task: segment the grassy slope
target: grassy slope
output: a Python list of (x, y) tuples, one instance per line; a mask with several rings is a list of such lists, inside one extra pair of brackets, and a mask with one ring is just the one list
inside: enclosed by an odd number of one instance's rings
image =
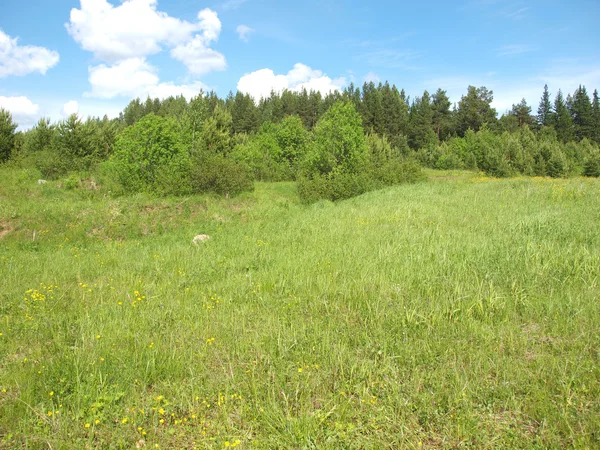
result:
[[(111, 199), (101, 191), (65, 190), (52, 183), (37, 185), (25, 172), (0, 172), (0, 386), (0, 447), (57, 448), (132, 448), (137, 444), (152, 448), (223, 447), (241, 442), (243, 448), (444, 448), (461, 445), (474, 448), (600, 447), (599, 287), (600, 247), (600, 184), (599, 180), (487, 179), (466, 173), (431, 172), (433, 181), (374, 192), (335, 205), (324, 202), (307, 207), (298, 204), (293, 184), (259, 184), (255, 192), (230, 200), (208, 197), (159, 200), (146, 197)], [(198, 248), (191, 245), (193, 235), (207, 233), (213, 238)]]

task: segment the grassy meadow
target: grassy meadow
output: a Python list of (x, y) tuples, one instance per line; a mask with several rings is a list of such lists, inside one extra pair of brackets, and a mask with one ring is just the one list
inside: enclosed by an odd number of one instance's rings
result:
[[(255, 191), (230, 199), (210, 195), (161, 199), (143, 195), (114, 198), (102, 189), (38, 183), (34, 172), (2, 168), (0, 182), (0, 448), (53, 449), (94, 448), (317, 448), (321, 449), (474, 448), (600, 448), (600, 180), (579, 178), (560, 180), (541, 178), (489, 179), (473, 173), (429, 171), (429, 182), (391, 187), (338, 203), (300, 204), (294, 183), (257, 183)], [(213, 238), (196, 247), (190, 241), (201, 232)]]

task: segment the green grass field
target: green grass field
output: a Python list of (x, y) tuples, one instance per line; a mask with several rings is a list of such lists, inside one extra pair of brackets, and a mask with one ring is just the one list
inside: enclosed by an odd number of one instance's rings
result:
[[(104, 190), (66, 189), (53, 182), (38, 186), (35, 174), (3, 168), (0, 181), (0, 448), (55, 449), (94, 448), (391, 448), (600, 448), (600, 180), (490, 179), (466, 172), (429, 172), (429, 182), (394, 187), (335, 204), (326, 201), (308, 206), (299, 204), (293, 183), (257, 184), (255, 192), (231, 199), (208, 196), (162, 199), (143, 196), (112, 198)], [(213, 238), (197, 247), (190, 242), (200, 232)]]

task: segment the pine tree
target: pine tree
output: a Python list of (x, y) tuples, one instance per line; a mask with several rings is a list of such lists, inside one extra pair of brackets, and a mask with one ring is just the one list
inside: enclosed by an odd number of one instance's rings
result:
[(571, 110), (573, 121), (575, 136), (577, 140), (581, 140), (585, 138), (589, 139), (593, 139), (594, 135), (594, 121), (592, 105), (589, 96), (585, 87), (580, 85), (576, 91), (573, 98)]
[(307, 126), (311, 131), (318, 121), (322, 113), (322, 97), (320, 91), (310, 91), (309, 98), (309, 108), (310, 114)]
[(594, 89), (592, 106), (593, 118), (594, 134), (593, 138), (596, 142), (600, 144), (600, 101), (598, 91)]
[(461, 137), (470, 129), (474, 131), (478, 131), (484, 123), (493, 124), (497, 121), (496, 110), (490, 106), (493, 99), (493, 91), (489, 90), (485, 87), (476, 88), (470, 85), (466, 96), (462, 96), (458, 106), (457, 117), (457, 132)]
[(437, 136), (439, 141), (445, 140), (451, 134), (452, 117), (452, 113), (450, 109), (451, 103), (445, 91), (441, 89), (438, 89), (432, 98), (433, 118), (433, 122)]
[(532, 109), (527, 103), (524, 97), (519, 104), (515, 105), (513, 104), (512, 108), (509, 114), (517, 118), (518, 126), (521, 127), (525, 125), (531, 126), (534, 122), (534, 118), (531, 114)]
[(544, 91), (538, 108), (537, 121), (538, 127), (547, 126), (551, 125), (552, 121), (552, 106), (550, 100), (550, 96), (547, 84), (544, 87)]
[(410, 124), (409, 143), (413, 149), (420, 149), (425, 147), (432, 142), (437, 142), (437, 136), (433, 129), (433, 116), (434, 112), (431, 103), (430, 94), (426, 91), (424, 91), (423, 96), (416, 99), (411, 108), (410, 115)]
[(379, 134), (382, 134), (384, 130), (383, 121), (383, 114), (382, 95), (381, 90), (377, 88), (373, 82), (366, 83), (365, 81), (362, 91), (362, 99), (360, 112), (363, 122), (364, 130), (373, 131)]
[(384, 130), (383, 134), (387, 136), (392, 146), (398, 147), (400, 143), (403, 139), (402, 136), (407, 134), (408, 122), (409, 118), (407, 105), (403, 101), (400, 94), (395, 86), (390, 87), (389, 83), (386, 82), (381, 89), (383, 116)]
[(554, 120), (554, 125), (558, 139), (564, 142), (568, 142), (574, 139), (573, 130), (573, 123), (571, 115), (562, 94), (561, 90), (559, 89), (554, 102), (554, 112), (553, 116)]

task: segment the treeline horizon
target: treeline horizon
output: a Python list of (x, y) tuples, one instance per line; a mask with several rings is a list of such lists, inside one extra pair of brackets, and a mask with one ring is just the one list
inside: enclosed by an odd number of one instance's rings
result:
[(553, 100), (546, 84), (535, 115), (524, 99), (499, 118), (492, 104), (494, 92), (484, 87), (469, 86), (459, 102), (452, 105), (445, 91), (441, 89), (412, 99), (394, 85), (369, 82), (358, 88), (351, 83), (347, 88), (324, 95), (308, 90), (275, 92), (256, 103), (250, 95), (239, 92), (220, 98), (215, 92), (201, 93), (189, 101), (184, 97), (133, 99), (115, 119), (91, 117), (84, 120), (76, 114), (55, 123), (44, 117), (30, 130), (18, 132), (9, 112), (0, 109), (0, 160), (39, 170), (43, 177), (55, 179), (73, 172), (103, 173), (107, 183), (124, 192), (152, 191), (167, 195), (210, 191), (226, 194), (252, 189), (253, 180), (268, 181), (297, 180), (300, 194), (306, 199), (342, 199), (386, 185), (421, 179), (416, 163), (432, 168), (480, 170), (492, 176), (531, 175), (561, 177), (581, 175), (600, 176), (600, 102), (597, 89), (590, 96), (584, 85), (565, 97), (559, 88)]

